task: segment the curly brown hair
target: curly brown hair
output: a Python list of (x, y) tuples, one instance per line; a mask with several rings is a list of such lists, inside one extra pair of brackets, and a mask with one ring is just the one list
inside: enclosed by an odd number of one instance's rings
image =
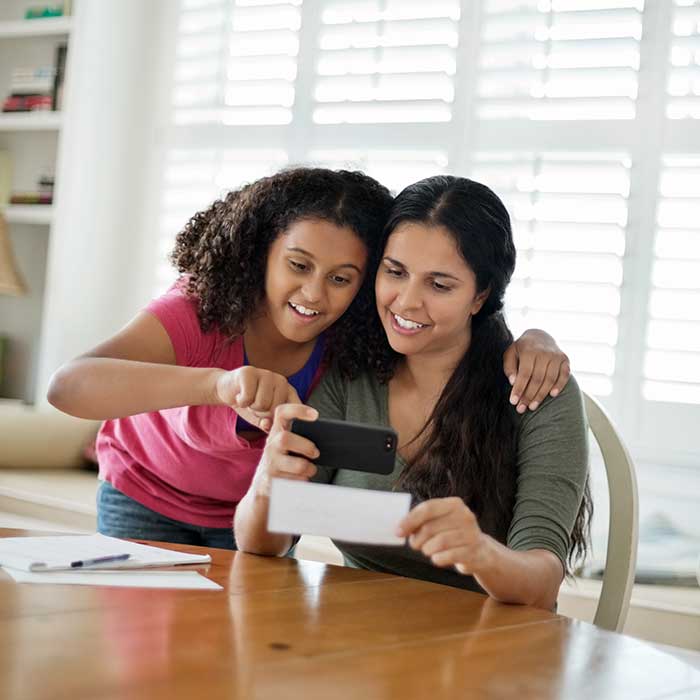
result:
[(186, 293), (196, 300), (200, 325), (204, 333), (215, 328), (231, 339), (242, 334), (251, 315), (265, 298), (265, 272), (269, 248), (273, 241), (293, 223), (306, 219), (326, 220), (338, 226), (350, 228), (364, 243), (368, 250), (367, 274), (357, 295), (343, 316), (326, 332), (325, 361), (338, 369), (344, 376), (353, 377), (367, 364), (366, 345), (363, 339), (375, 313), (373, 295), (374, 272), (379, 254), (379, 241), (394, 199), (388, 189), (364, 173), (353, 171), (298, 167), (284, 170), (246, 185), (213, 202), (207, 209), (196, 213), (177, 236), (170, 260), (186, 280)]

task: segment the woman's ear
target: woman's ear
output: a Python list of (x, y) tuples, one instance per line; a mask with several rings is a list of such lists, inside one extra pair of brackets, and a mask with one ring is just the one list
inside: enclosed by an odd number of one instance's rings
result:
[(490, 286), (484, 290), (476, 295), (472, 304), (470, 314), (473, 316), (479, 313), (489, 296), (491, 291)]

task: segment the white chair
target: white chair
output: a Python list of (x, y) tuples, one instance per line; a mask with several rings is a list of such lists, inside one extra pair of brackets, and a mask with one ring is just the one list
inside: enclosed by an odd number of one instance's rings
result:
[(638, 492), (634, 466), (628, 451), (611, 420), (599, 402), (584, 392), (584, 403), (590, 429), (601, 451), (607, 475), (610, 511), (606, 562), (601, 592), (593, 622), (599, 627), (613, 631), (621, 631), (627, 616), (635, 575), (638, 539)]

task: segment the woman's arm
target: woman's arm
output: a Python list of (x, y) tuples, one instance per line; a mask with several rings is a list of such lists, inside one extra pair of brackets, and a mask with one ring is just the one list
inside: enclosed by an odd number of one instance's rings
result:
[(531, 329), (526, 331), (504, 353), (504, 371), (513, 387), (510, 397), (511, 404), (516, 406), (517, 413), (523, 413), (528, 409), (535, 411), (547, 396), (557, 397), (567, 383), (570, 373), (570, 365), (568, 356), (560, 350), (553, 338), (543, 330)]
[(534, 549), (527, 551), (514, 551), (481, 531), (475, 516), (459, 497), (428, 500), (415, 507), (402, 522), (397, 534), (402, 537), (408, 536), (411, 547), (422, 552), (437, 566), (454, 566), (460, 573), (473, 575), (484, 590), (494, 599), (507, 603), (525, 604), (548, 609), (553, 609), (564, 573), (561, 561), (552, 552), (542, 549)]
[(267, 529), (271, 480), (275, 478), (282, 478), (308, 481), (316, 472), (316, 466), (310, 461), (318, 456), (318, 450), (310, 440), (289, 431), (293, 418), (305, 420), (316, 420), (319, 414), (315, 409), (297, 404), (279, 406), (275, 412), (274, 422), (269, 434), (262, 457), (249, 490), (236, 507), (234, 519), (234, 532), (238, 549), (245, 552), (273, 556), (284, 556), (293, 544), (293, 536), (285, 534), (270, 533)]
[(322, 483), (330, 483), (334, 476), (334, 470), (314, 465), (309, 460), (319, 455), (316, 446), (310, 441), (288, 431), (294, 417), (314, 421), (319, 415), (338, 420), (345, 420), (346, 384), (334, 371), (328, 371), (308, 401), (311, 407), (295, 406), (280, 406), (275, 413), (275, 421), (269, 435), (261, 460), (250, 488), (237, 506), (234, 518), (234, 529), (237, 545), (240, 550), (252, 553), (281, 556), (287, 553), (294, 542), (293, 536), (269, 533), (267, 529), (270, 484), (271, 478), (287, 478), (309, 480)]
[(183, 367), (177, 365), (173, 345), (164, 327), (155, 316), (147, 312), (141, 312), (121, 331), (89, 352), (63, 365), (51, 378), (47, 396), (49, 402), (61, 411), (78, 417), (103, 420), (187, 405), (230, 405), (234, 410), (245, 411), (245, 418), (265, 428), (274, 407), (282, 403), (298, 401), (295, 391), (281, 375), (251, 367), (244, 367), (231, 371), (214, 368)]
[(488, 593), (503, 602), (524, 603), (550, 608), (554, 605), (571, 544), (571, 537), (584, 493), (588, 472), (588, 448), (585, 417), (581, 394), (573, 377), (557, 400), (547, 399), (538, 411), (522, 416), (518, 430), (517, 491), (506, 547), (481, 531), (475, 516), (459, 497), (428, 500), (415, 507), (402, 522), (400, 536), (408, 536), (410, 545), (430, 558), (436, 566), (455, 566), (459, 572), (473, 575)]

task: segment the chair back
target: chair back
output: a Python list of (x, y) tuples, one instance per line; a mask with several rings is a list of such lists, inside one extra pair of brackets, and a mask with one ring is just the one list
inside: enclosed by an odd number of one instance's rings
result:
[(599, 446), (605, 466), (608, 485), (610, 511), (606, 561), (601, 592), (593, 623), (598, 626), (611, 631), (621, 631), (626, 620), (635, 576), (638, 540), (638, 492), (634, 466), (628, 451), (612, 421), (598, 401), (584, 392), (583, 397), (590, 430)]

